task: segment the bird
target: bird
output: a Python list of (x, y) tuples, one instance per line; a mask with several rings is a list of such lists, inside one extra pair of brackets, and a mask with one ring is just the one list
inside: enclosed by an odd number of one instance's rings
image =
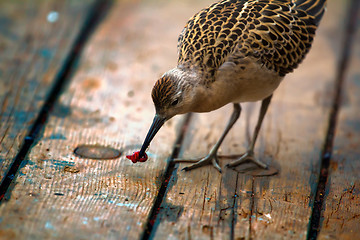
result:
[(138, 155), (142, 162), (147, 160), (146, 150), (156, 134), (166, 121), (176, 115), (194, 112), (210, 112), (229, 104), (233, 104), (233, 111), (227, 124), (221, 136), (206, 156), (198, 159), (175, 159), (174, 162), (193, 162), (182, 170), (188, 171), (207, 165), (212, 165), (221, 173), (217, 152), (227, 134), (240, 116), (241, 110), (241, 103), (261, 101), (260, 112), (251, 142), (247, 151), (238, 158), (225, 166), (234, 167), (247, 161), (251, 161), (260, 167), (266, 169), (267, 165), (254, 156), (254, 149), (257, 137), (274, 92), (287, 74), (293, 71), (302, 61), (310, 49), (318, 26), (326, 9), (326, 0), (220, 0), (201, 10), (189, 19), (178, 38), (178, 57), (177, 66), (164, 73), (154, 84), (151, 94), (156, 112), (155, 116)]

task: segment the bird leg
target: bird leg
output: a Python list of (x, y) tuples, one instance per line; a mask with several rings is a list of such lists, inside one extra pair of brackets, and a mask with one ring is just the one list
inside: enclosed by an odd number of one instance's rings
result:
[(195, 162), (195, 163), (189, 166), (183, 168), (182, 170), (188, 171), (205, 165), (212, 164), (221, 174), (221, 169), (218, 162), (217, 152), (219, 148), (227, 134), (239, 117), (241, 112), (241, 107), (239, 103), (234, 103), (233, 105), (234, 107), (233, 112), (225, 129), (220, 138), (212, 148), (207, 156), (203, 158), (197, 159), (189, 159), (191, 160), (183, 159), (174, 159), (174, 162)]
[(267, 111), (269, 105), (271, 101), (272, 95), (268, 96), (270, 97), (265, 98), (262, 102), (259, 116), (257, 124), (255, 128), (253, 137), (249, 148), (245, 154), (244, 154), (238, 159), (226, 165), (228, 167), (234, 167), (244, 162), (249, 161), (253, 162), (259, 166), (265, 169), (267, 168), (267, 165), (256, 158), (254, 156), (254, 148), (258, 135), (260, 129), (265, 115)]

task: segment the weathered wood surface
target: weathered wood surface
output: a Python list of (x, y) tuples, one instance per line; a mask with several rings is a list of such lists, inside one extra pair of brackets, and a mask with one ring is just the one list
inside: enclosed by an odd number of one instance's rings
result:
[[(189, 3), (181, 7), (178, 2), (152, 2), (142, 3), (131, 1), (124, 2), (118, 1), (113, 7), (110, 13), (93, 36), (85, 50), (79, 67), (67, 91), (63, 93), (48, 122), (42, 138), (29, 156), (28, 163), (21, 171), (9, 201), (0, 206), (1, 223), (0, 228), (19, 239), (42, 239), (46, 238), (69, 239), (138, 239), (145, 230), (147, 220), (162, 181), (162, 177), (175, 141), (181, 118), (177, 118), (166, 124), (154, 140), (150, 149), (150, 158), (146, 163), (134, 164), (124, 157), (139, 148), (150, 125), (155, 112), (150, 95), (152, 86), (160, 74), (176, 64), (176, 48), (177, 36), (186, 20), (185, 9), (190, 7)], [(114, 147), (123, 150), (121, 158), (110, 160), (94, 160), (75, 157), (72, 151), (80, 144), (95, 144)]]
[(358, 239), (360, 235), (360, 175), (359, 171), (360, 167), (360, 115), (359, 111), (360, 107), (360, 45), (360, 17), (358, 13), (357, 24), (357, 29), (350, 57), (349, 65), (347, 67), (346, 76), (343, 88), (343, 98), (338, 123), (334, 145), (334, 155), (330, 166), (327, 192), (322, 221), (322, 227), (320, 232), (319, 239)]
[(92, 0), (80, 1), (26, 1), (17, 0), (13, 1), (0, 1), (0, 118), (0, 180), (4, 174), (23, 142), (25, 137), (38, 114), (54, 82), (54, 78), (60, 70), (65, 59), (68, 55), (70, 49), (82, 26)]
[[(295, 72), (287, 77), (276, 92), (257, 144), (256, 154), (269, 165), (280, 169), (278, 176), (262, 177), (254, 177), (244, 174), (239, 174), (224, 167), (222, 176), (210, 166), (202, 169), (189, 172), (179, 171), (187, 164), (181, 164), (174, 173), (159, 214), (155, 239), (164, 239), (168, 236), (179, 239), (306, 239), (319, 170), (321, 149), (325, 138), (328, 117), (331, 105), (332, 94), (330, 90), (333, 86), (344, 27), (342, 19), (346, 16), (347, 7), (345, 2), (329, 1), (328, 10), (319, 29), (312, 49), (304, 62)], [(183, 157), (204, 157), (220, 135), (233, 109), (229, 107), (212, 113), (195, 115), (189, 128), (189, 132), (183, 144)], [(221, 149), (222, 154), (238, 154), (245, 151), (248, 143), (249, 134), (252, 135), (258, 114), (258, 108), (251, 104), (243, 112), (240, 120), (230, 132)], [(223, 167), (228, 161), (224, 159), (220, 162)], [(245, 122), (249, 118), (249, 125)]]
[[(21, 169), (9, 200), (0, 205), (0, 239), (139, 239), (145, 230), (149, 215), (162, 182), (166, 166), (183, 123), (182, 117), (177, 117), (164, 126), (155, 138), (149, 150), (150, 158), (146, 163), (133, 164), (124, 157), (139, 148), (151, 122), (154, 112), (150, 94), (153, 83), (162, 73), (176, 64), (176, 46), (177, 36), (188, 18), (196, 11), (213, 2), (207, 0), (195, 1), (117, 1), (88, 44), (78, 68), (67, 90), (63, 93), (48, 122), (41, 138), (28, 157), (26, 166)], [(300, 67), (286, 78), (276, 93), (264, 123), (256, 148), (256, 154), (269, 165), (279, 169), (279, 175), (258, 177), (242, 173), (223, 167), (230, 159), (221, 159), (222, 175), (210, 166), (188, 172), (179, 171), (187, 164), (181, 164), (173, 172), (151, 235), (155, 239), (305, 239), (307, 232), (319, 172), (321, 147), (324, 142), (334, 82), (347, 10), (347, 1), (329, 0), (328, 9), (319, 29), (311, 52)], [(339, 135), (336, 141), (336, 154), (329, 180), (330, 184), (320, 235), (320, 239), (347, 237), (355, 239), (359, 226), (358, 184), (356, 159), (359, 155), (357, 129), (359, 100), (357, 94), (359, 56), (357, 47), (353, 56), (344, 109), (341, 113)], [(204, 156), (221, 134), (232, 110), (230, 106), (214, 112), (194, 115), (187, 130), (179, 156), (192, 157)], [(221, 147), (222, 154), (237, 154), (245, 151), (258, 115), (259, 104), (244, 104), (242, 116)], [(95, 144), (122, 149), (122, 157), (111, 160), (96, 160), (76, 157), (72, 151), (80, 144)], [(32, 97), (18, 94), (18, 102), (38, 101), (36, 105), (40, 107), (65, 53), (58, 53), (60, 30), (47, 48), (55, 51), (53, 72), (47, 78), (47, 85), (37, 85), (36, 89), (45, 93)], [(66, 9), (62, 3), (58, 3), (71, 17), (68, 24), (80, 15)], [(46, 40), (35, 44), (39, 48), (48, 44)], [(12, 73), (1, 68), (1, 75)], [(7, 48), (7, 56), (16, 55)], [(34, 114), (24, 107), (26, 114)], [(9, 118), (8, 124), (14, 124), (13, 119)], [(66, 34), (68, 25), (62, 25)], [(40, 19), (41, 14), (32, 17)], [(23, 141), (20, 137), (17, 147)], [(34, 34), (35, 26), (29, 33)]]

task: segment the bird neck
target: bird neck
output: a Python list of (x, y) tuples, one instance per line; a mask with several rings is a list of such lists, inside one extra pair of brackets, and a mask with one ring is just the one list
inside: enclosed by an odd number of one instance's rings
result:
[(165, 73), (164, 76), (171, 77), (169, 78), (175, 79), (178, 84), (177, 88), (182, 91), (187, 93), (185, 97), (184, 101), (187, 101), (186, 107), (186, 112), (207, 112), (212, 111), (221, 107), (230, 102), (230, 100), (226, 94), (222, 94), (217, 87), (213, 83), (203, 84), (207, 82), (204, 75), (192, 68), (188, 68), (180, 66), (172, 69)]

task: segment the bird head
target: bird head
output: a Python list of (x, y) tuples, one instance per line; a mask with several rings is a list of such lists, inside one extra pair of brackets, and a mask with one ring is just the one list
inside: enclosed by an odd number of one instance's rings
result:
[(152, 90), (152, 98), (155, 106), (156, 112), (153, 122), (150, 128), (140, 151), (140, 157), (144, 155), (146, 150), (153, 138), (164, 123), (175, 115), (187, 113), (191, 111), (191, 107), (194, 102), (194, 91), (190, 83), (182, 77), (177, 75), (172, 72), (168, 72), (161, 77), (155, 84)]

